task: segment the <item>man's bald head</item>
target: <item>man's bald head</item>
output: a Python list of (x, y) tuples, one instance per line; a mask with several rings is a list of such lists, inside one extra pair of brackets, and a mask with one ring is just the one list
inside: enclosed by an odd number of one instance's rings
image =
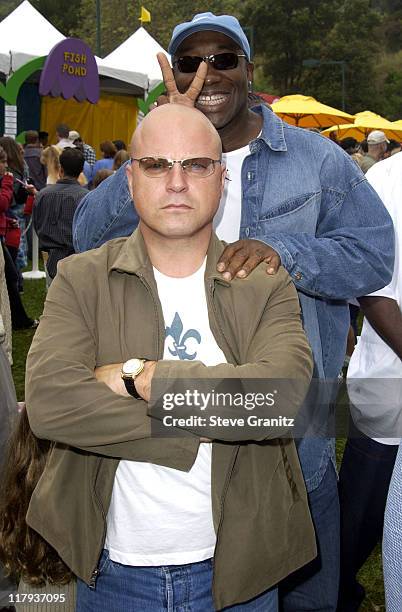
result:
[[(218, 208), (223, 191), (226, 171), (225, 165), (221, 163), (221, 141), (215, 129), (208, 119), (199, 111), (193, 108), (168, 103), (150, 112), (136, 130), (131, 143), (132, 164), (126, 168), (130, 191), (140, 219), (140, 228), (148, 247), (151, 240), (182, 240), (208, 243), (212, 230), (212, 220)], [(145, 172), (142, 162), (143, 157), (159, 168), (158, 161), (164, 159), (174, 162), (161, 173), (154, 174)], [(207, 168), (209, 172), (204, 176), (198, 171), (202, 168)], [(182, 165), (183, 160), (193, 160), (190, 164)]]
[(221, 139), (210, 121), (198, 110), (194, 108), (176, 104), (165, 104), (151, 111), (143, 120), (134, 133), (131, 143), (131, 151), (132, 157), (155, 156), (164, 156), (179, 159), (198, 156), (206, 156), (216, 159), (220, 159), (222, 151)]

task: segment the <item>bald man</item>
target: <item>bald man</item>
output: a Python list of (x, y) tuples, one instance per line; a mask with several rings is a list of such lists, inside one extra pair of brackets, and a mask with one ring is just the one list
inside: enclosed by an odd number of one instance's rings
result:
[[(316, 556), (315, 541), (303, 479), (293, 441), (289, 437), (290, 422), (246, 428), (234, 416), (246, 418), (251, 406), (224, 407), (231, 417), (218, 428), (204, 429), (207, 412), (200, 408), (190, 379), (207, 381), (213, 392), (215, 380), (287, 379), (297, 380), (300, 392), (282, 400), (294, 416), (307, 389), (312, 371), (311, 353), (301, 325), (297, 293), (284, 269), (268, 279), (263, 267), (247, 280), (225, 281), (215, 268), (224, 246), (212, 232), (212, 222), (219, 205), (225, 179), (220, 140), (213, 126), (200, 111), (168, 104), (148, 114), (135, 134), (127, 174), (141, 223), (131, 237), (112, 240), (96, 250), (62, 260), (47, 296), (44, 312), (27, 360), (26, 401), (31, 427), (36, 435), (56, 442), (33, 495), (26, 521), (53, 546), (77, 577), (77, 612), (168, 611), (258, 610), (277, 612), (277, 582)], [(169, 385), (169, 395), (162, 393), (163, 409), (154, 413), (151, 400), (156, 383)], [(186, 418), (175, 417), (179, 405)]]

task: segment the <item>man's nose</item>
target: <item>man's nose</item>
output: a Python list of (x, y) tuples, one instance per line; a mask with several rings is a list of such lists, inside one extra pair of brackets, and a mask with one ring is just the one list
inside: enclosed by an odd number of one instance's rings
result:
[(220, 71), (216, 70), (211, 62), (207, 61), (208, 70), (207, 73), (204, 84), (205, 83), (207, 85), (214, 84), (220, 81), (221, 80), (221, 76)]
[(172, 168), (168, 171), (167, 180), (166, 186), (168, 190), (176, 191), (178, 192), (187, 190), (188, 186), (187, 176), (182, 168), (180, 163), (174, 163)]

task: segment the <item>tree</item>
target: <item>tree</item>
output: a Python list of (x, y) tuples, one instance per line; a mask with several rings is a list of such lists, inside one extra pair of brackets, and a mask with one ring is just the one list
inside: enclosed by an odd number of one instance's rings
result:
[(54, 0), (30, 0), (33, 5), (52, 25), (61, 31), (66, 36), (70, 36), (70, 32), (76, 27), (78, 21), (80, 4), (81, 0), (72, 0), (55, 2)]
[(244, 4), (243, 17), (243, 22), (254, 29), (255, 50), (262, 63), (264, 73), (271, 78), (275, 90), (282, 95), (289, 93), (300, 92), (300, 85), (303, 74), (302, 63), (304, 59), (320, 56), (320, 42), (330, 30), (334, 23), (336, 14), (333, 1), (325, 0), (301, 0), (297, 3), (290, 0), (249, 0)]
[(3, 0), (0, 4), (0, 20), (4, 19), (7, 15), (13, 11), (21, 2), (21, 0)]
[[(336, 60), (346, 62), (346, 108), (348, 112), (353, 113), (368, 109), (379, 113), (379, 96), (374, 84), (375, 66), (381, 47), (376, 32), (381, 20), (381, 15), (370, 7), (370, 0), (347, 0), (338, 12), (336, 21), (331, 29), (320, 42), (319, 54), (318, 59), (323, 61)], [(322, 101), (339, 108), (342, 99), (340, 66), (336, 65), (324, 65), (320, 69), (306, 70), (302, 84), (313, 95)]]
[(390, 72), (386, 77), (382, 91), (382, 106), (383, 112), (390, 121), (402, 119), (402, 99), (401, 95), (402, 89), (402, 72)]
[[(240, 14), (241, 0), (197, 0), (189, 4), (184, 3), (180, 0), (148, 0), (142, 4), (150, 11), (152, 21), (145, 26), (147, 30), (163, 47), (167, 48), (174, 27), (179, 23), (190, 20), (196, 13), (210, 10), (218, 14), (228, 11), (232, 14)], [(119, 0), (100, 0), (101, 12), (101, 30), (102, 56), (107, 55), (117, 47), (140, 27), (139, 17), (141, 3), (128, 2)], [(78, 25), (74, 29), (74, 33), (85, 40), (92, 48), (96, 49), (96, 17), (94, 0), (81, 0)]]
[[(381, 46), (376, 40), (375, 32), (381, 22), (381, 14), (372, 8), (370, 0), (344, 0), (336, 2), (324, 0), (301, 0), (297, 3), (290, 0), (248, 0), (245, 5), (244, 17), (250, 23), (254, 23), (256, 46), (265, 74), (271, 78), (276, 93), (283, 95), (291, 93), (302, 93), (316, 97), (321, 101), (340, 108), (342, 104), (341, 66), (324, 63), (338, 61), (346, 61), (346, 103), (348, 112), (354, 112), (373, 107), (378, 103), (378, 95), (373, 91), (374, 65)], [(320, 67), (310, 68), (303, 66), (303, 61), (311, 58), (324, 62)]]

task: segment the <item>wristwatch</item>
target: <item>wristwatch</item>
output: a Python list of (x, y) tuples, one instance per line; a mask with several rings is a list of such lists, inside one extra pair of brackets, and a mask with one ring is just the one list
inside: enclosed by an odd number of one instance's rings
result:
[(127, 392), (135, 398), (137, 399), (141, 399), (140, 395), (137, 391), (135, 385), (135, 380), (144, 369), (145, 364), (147, 360), (142, 358), (132, 358), (123, 363), (121, 371), (121, 378), (123, 379)]

